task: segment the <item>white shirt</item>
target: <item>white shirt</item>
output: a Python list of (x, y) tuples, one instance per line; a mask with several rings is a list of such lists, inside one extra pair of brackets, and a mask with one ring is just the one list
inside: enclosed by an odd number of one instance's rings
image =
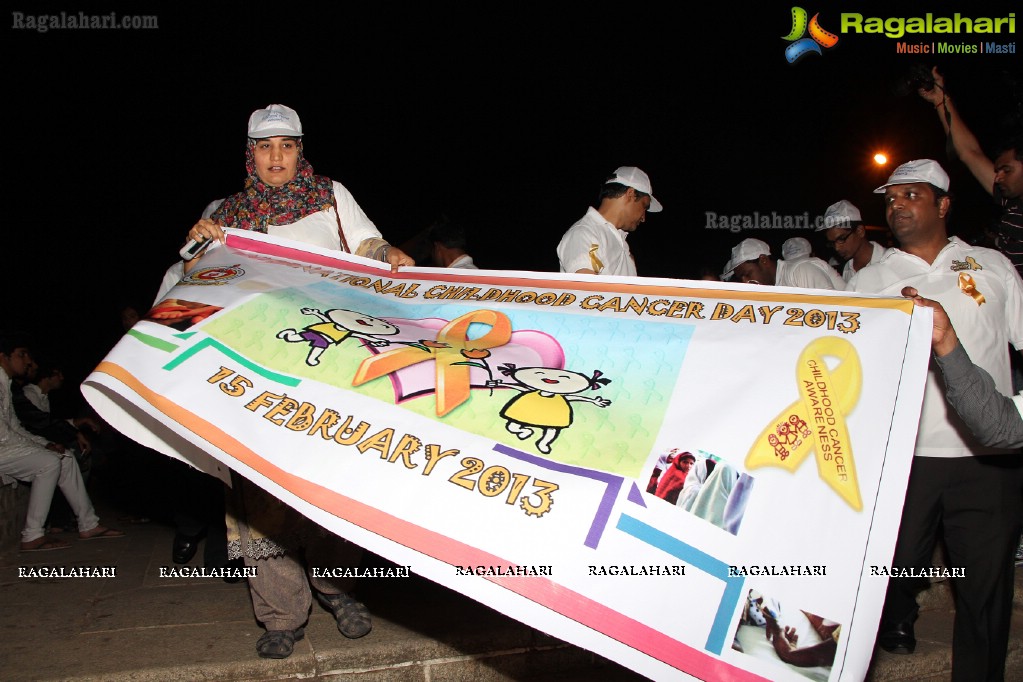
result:
[[(338, 214), (350, 251), (354, 253), (365, 239), (382, 237), (379, 231), (357, 203), (351, 193), (339, 182), (333, 181), (334, 194), (338, 211), (336, 215), (333, 209), (321, 211), (306, 216), (295, 223), (268, 227), (267, 234), (277, 237), (285, 238), (333, 250), (341, 250), (341, 244), (338, 232)], [(167, 268), (154, 303), (160, 302), (171, 288), (177, 285), (184, 275), (184, 264), (180, 261)], [(210, 203), (203, 212), (202, 218), (209, 218), (225, 199), (218, 199)], [(210, 249), (217, 248), (219, 243), (210, 244)]]
[(818, 258), (805, 258), (794, 261), (787, 261), (780, 258), (776, 263), (776, 270), (775, 285), (780, 286), (834, 290), (844, 290), (844, 285), (835, 271), (835, 276), (842, 286), (837, 286), (827, 271), (834, 271), (827, 263)]
[(456, 259), (446, 267), (450, 268), (471, 269), (479, 269), (475, 265), (472, 258), (468, 254), (464, 254)]
[[(988, 372), (1003, 395), (1013, 395), (1007, 344), (1011, 344), (1017, 349), (1023, 348), (1023, 280), (1005, 256), (995, 250), (974, 246), (953, 237), (930, 265), (920, 258), (896, 248), (887, 249), (879, 261), (858, 271), (848, 285), (851, 291), (899, 296), (903, 287), (912, 286), (923, 296), (940, 302), (951, 320), (961, 343), (973, 361)], [(919, 456), (956, 457), (1005, 452), (975, 444), (946, 401), (939, 371), (932, 362), (926, 385), (915, 454)], [(960, 274), (972, 277), (978, 294), (985, 298), (982, 304), (959, 288)]]
[(48, 394), (42, 392), (38, 385), (33, 383), (26, 383), (23, 388), (23, 392), (26, 397), (35, 407), (44, 412), (49, 413), (50, 409), (49, 398)]
[(11, 380), (2, 367), (0, 367), (0, 458), (12, 451), (8, 450), (4, 445), (24, 445), (26, 441), (39, 445), (45, 446), (50, 442), (43, 438), (30, 433), (22, 426), (14, 411), (12, 399)]
[(562, 238), (557, 248), (561, 272), (573, 273), (583, 269), (589, 269), (598, 274), (633, 276), (637, 275), (635, 264), (626, 241), (627, 233), (617, 228), (605, 219), (595, 208), (590, 207), (585, 215), (568, 229)]
[[(868, 265), (878, 262), (884, 253), (886, 249), (876, 242), (871, 241), (869, 242), (872, 246), (872, 253)], [(846, 263), (842, 271), (843, 280), (848, 283), (856, 272), (853, 263), (854, 258), (850, 258)]]

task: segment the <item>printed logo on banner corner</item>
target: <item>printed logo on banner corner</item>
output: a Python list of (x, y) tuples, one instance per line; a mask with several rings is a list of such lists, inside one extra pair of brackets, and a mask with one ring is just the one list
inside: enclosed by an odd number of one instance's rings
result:
[(790, 43), (785, 49), (786, 60), (793, 65), (809, 54), (814, 53), (822, 55), (822, 48), (829, 49), (837, 45), (838, 41), (838, 36), (824, 29), (818, 22), (819, 13), (814, 15), (808, 22), (808, 13), (803, 8), (795, 6), (791, 8), (792, 26), (790, 33), (782, 38)]
[(192, 285), (223, 285), (230, 281), (238, 278), (244, 276), (245, 270), (237, 264), (232, 266), (214, 266), (196, 269), (184, 276), (179, 284)]

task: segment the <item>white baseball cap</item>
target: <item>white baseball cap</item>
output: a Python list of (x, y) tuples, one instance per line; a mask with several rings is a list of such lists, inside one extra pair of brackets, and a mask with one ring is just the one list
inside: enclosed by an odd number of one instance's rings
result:
[(299, 137), (303, 135), (301, 122), (296, 111), (284, 105), (272, 104), (265, 108), (254, 111), (249, 118), (248, 129), (248, 138), (259, 139), (278, 136)]
[(619, 167), (615, 172), (613, 176), (607, 180), (605, 184), (614, 183), (618, 183), (627, 187), (631, 187), (650, 196), (650, 205), (648, 209), (649, 212), (661, 212), (663, 207), (660, 202), (653, 197), (651, 184), (649, 176), (643, 171), (636, 167)]
[(949, 188), (949, 177), (942, 167), (935, 161), (930, 159), (922, 159), (908, 162), (897, 167), (888, 179), (887, 183), (874, 190), (874, 193), (884, 193), (887, 187), (894, 185), (917, 183), (928, 183), (937, 187), (942, 190), (947, 192)]
[(734, 247), (731, 252), (731, 258), (726, 265), (722, 278), (727, 280), (731, 277), (737, 267), (743, 263), (757, 259), (762, 255), (770, 256), (770, 247), (764, 242), (758, 239), (751, 238), (747, 238)]
[(834, 227), (847, 228), (852, 228), (854, 224), (862, 222), (862, 216), (858, 208), (848, 201), (843, 199), (828, 207), (825, 211), (823, 225), (817, 227), (816, 231), (824, 231)]
[(810, 243), (807, 239), (800, 237), (794, 237), (785, 241), (782, 246), (782, 259), (790, 261), (809, 257), (813, 251)]

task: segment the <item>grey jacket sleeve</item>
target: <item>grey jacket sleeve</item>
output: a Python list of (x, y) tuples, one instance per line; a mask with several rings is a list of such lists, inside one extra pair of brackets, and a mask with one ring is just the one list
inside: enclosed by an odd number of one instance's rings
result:
[(945, 378), (948, 401), (981, 443), (987, 446), (1007, 448), (1023, 447), (1023, 417), (1012, 399), (999, 393), (990, 375), (984, 370), (974, 365), (964, 348), (959, 344), (954, 351), (943, 357), (935, 359)]

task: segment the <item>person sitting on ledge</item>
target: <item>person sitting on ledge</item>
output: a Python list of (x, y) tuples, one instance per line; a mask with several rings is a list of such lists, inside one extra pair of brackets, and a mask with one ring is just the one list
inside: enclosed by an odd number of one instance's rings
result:
[(28, 432), (18, 420), (14, 412), (10, 380), (27, 376), (30, 360), (27, 338), (15, 333), (0, 334), (0, 477), (32, 483), (25, 526), (22, 532), (21, 551), (41, 551), (62, 549), (71, 546), (67, 542), (46, 536), (44, 526), (55, 489), (59, 486), (77, 519), (80, 540), (123, 537), (124, 533), (101, 525), (86, 490), (77, 461), (64, 446)]

